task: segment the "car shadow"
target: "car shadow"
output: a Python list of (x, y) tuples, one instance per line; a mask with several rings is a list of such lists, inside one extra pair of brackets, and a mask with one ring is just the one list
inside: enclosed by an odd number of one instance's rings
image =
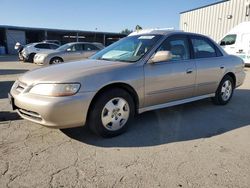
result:
[(7, 98), (8, 98), (8, 93), (11, 89), (11, 88), (14, 83), (14, 81), (0, 81), (0, 99)]
[(1, 111), (0, 114), (0, 122), (8, 121), (19, 120), (22, 118), (15, 112), (3, 111)]
[(30, 70), (24, 69), (1, 69), (0, 72), (0, 76), (3, 75), (9, 75), (18, 74), (22, 74)]
[(113, 138), (107, 139), (96, 136), (85, 127), (60, 130), (65, 134), (71, 138), (87, 144), (103, 147), (139, 147), (154, 146), (164, 144), (191, 140), (212, 137), (218, 135), (246, 126), (250, 126), (250, 117), (247, 111), (249, 111), (250, 99), (250, 90), (236, 90), (232, 100), (228, 105), (220, 106), (213, 105), (209, 99), (199, 101), (155, 111), (147, 112), (137, 116), (127, 132), (119, 136)]

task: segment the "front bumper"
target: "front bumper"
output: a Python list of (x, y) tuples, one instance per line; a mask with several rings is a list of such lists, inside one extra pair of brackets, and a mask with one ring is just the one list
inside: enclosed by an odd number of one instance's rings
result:
[(23, 118), (42, 125), (53, 128), (68, 128), (81, 126), (85, 124), (86, 122), (88, 109), (91, 101), (94, 95), (94, 92), (81, 93), (77, 93), (76, 95), (64, 97), (55, 97), (41, 96), (28, 93), (19, 93), (15, 89), (11, 89), (11, 94), (14, 99), (14, 105), (19, 115)]
[(49, 61), (48, 63), (47, 58), (43, 57), (45, 58), (37, 58), (35, 55), (34, 59), (34, 63), (38, 65), (44, 65), (49, 64)]

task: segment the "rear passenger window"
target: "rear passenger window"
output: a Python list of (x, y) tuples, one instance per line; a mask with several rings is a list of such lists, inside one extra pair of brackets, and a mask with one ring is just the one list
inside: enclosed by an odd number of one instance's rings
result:
[(50, 45), (46, 43), (42, 43), (38, 44), (34, 46), (35, 48), (44, 49), (50, 49)]
[(185, 36), (181, 36), (177, 35), (176, 36), (172, 36), (166, 39), (158, 49), (157, 51), (169, 51), (171, 52), (173, 57), (171, 60), (173, 61), (186, 60), (190, 59), (190, 53), (189, 49), (188, 40)]
[(76, 44), (72, 46), (72, 50), (73, 52), (78, 51), (82, 51), (83, 50), (83, 46), (80, 44)]
[(52, 44), (50, 44), (50, 49), (57, 49), (59, 46)]
[(217, 56), (216, 51), (216, 50), (213, 44), (206, 39), (205, 38), (197, 37), (196, 37), (191, 39), (194, 51), (194, 54), (195, 58), (206, 58), (215, 57)]
[(91, 44), (84, 44), (84, 50), (88, 51), (99, 50), (97, 47)]

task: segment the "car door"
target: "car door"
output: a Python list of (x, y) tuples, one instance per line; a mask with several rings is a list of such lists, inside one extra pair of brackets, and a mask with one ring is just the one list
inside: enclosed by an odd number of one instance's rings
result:
[(245, 63), (250, 64), (250, 34), (248, 33), (244, 33), (246, 34), (242, 34), (241, 41), (239, 45), (239, 48), (237, 52), (237, 56), (238, 56), (243, 59)]
[(237, 44), (238, 42), (236, 41), (239, 41), (239, 36), (236, 34), (230, 34), (226, 35), (220, 42), (220, 45), (227, 53), (232, 55), (236, 55), (237, 51)]
[(215, 93), (219, 83), (221, 80), (224, 73), (225, 65), (225, 61), (223, 57), (223, 56), (219, 50), (210, 39), (204, 37), (198, 36), (190, 36), (190, 38), (192, 46), (197, 70), (196, 81), (196, 85), (195, 96), (201, 96), (203, 95)]
[(83, 53), (83, 48), (82, 44), (72, 44), (66, 51), (64, 54), (62, 54), (63, 59), (66, 61), (72, 61), (82, 59)]
[(148, 63), (144, 65), (145, 83), (145, 107), (150, 106), (157, 105), (174, 101), (189, 98), (193, 96), (195, 87), (195, 81), (196, 71), (195, 64), (191, 58), (190, 49), (190, 45), (187, 36), (183, 35), (174, 35), (167, 38), (156, 51), (169, 51), (173, 54), (173, 58), (169, 61), (165, 62), (153, 63)]

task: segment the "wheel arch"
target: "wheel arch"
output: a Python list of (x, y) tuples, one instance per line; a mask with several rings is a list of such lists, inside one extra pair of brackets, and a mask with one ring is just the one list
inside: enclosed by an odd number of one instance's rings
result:
[(59, 56), (53, 56), (55, 57), (51, 57), (49, 63), (51, 64), (53, 59), (58, 58), (62, 60), (62, 62), (64, 62), (63, 58)]
[(233, 83), (235, 88), (236, 84), (236, 77), (234, 73), (233, 72), (229, 72), (227, 73), (226, 73), (222, 79), (226, 76), (229, 76), (233, 79), (234, 83)]
[(133, 99), (135, 106), (135, 112), (137, 112), (137, 108), (139, 107), (139, 97), (137, 93), (134, 88), (130, 85), (126, 83), (118, 82), (116, 83), (112, 83), (104, 86), (99, 90), (98, 90), (92, 99), (90, 104), (89, 107), (87, 117), (89, 116), (89, 113), (91, 109), (92, 108), (94, 103), (98, 97), (99, 97), (101, 93), (105, 92), (107, 90), (115, 88), (119, 88), (124, 90), (130, 94)]

